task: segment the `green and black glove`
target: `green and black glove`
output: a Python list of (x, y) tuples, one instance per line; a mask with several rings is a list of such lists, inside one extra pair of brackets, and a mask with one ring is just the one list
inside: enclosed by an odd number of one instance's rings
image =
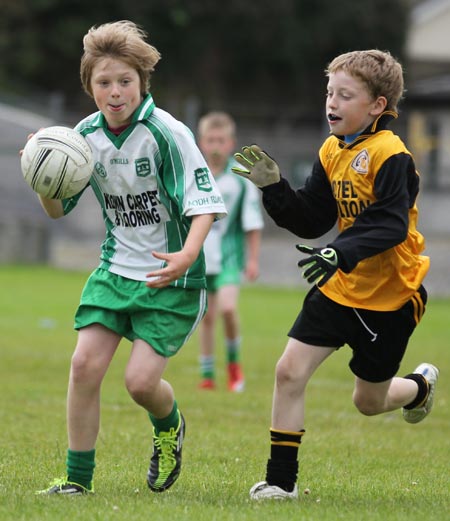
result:
[(336, 251), (332, 248), (315, 248), (305, 245), (300, 244), (295, 247), (301, 252), (309, 255), (309, 257), (299, 261), (297, 265), (301, 268), (304, 268), (303, 277), (310, 283), (321, 286), (327, 282), (332, 275), (338, 270), (338, 256)]
[(274, 184), (279, 182), (281, 178), (279, 168), (276, 162), (256, 144), (253, 145), (242, 147), (242, 153), (235, 153), (234, 156), (237, 162), (238, 162), (245, 168), (233, 167), (231, 169), (234, 173), (252, 181), (257, 187), (262, 188), (269, 185)]

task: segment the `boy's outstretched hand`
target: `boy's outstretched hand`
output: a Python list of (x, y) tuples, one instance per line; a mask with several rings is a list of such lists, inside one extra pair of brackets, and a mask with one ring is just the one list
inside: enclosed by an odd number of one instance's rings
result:
[(262, 188), (269, 185), (277, 183), (280, 181), (280, 175), (279, 168), (276, 162), (256, 144), (253, 145), (242, 147), (242, 153), (235, 153), (234, 156), (237, 162), (238, 162), (245, 168), (233, 167), (231, 168), (234, 173), (252, 181), (257, 187)]
[(301, 252), (309, 255), (309, 257), (301, 260), (298, 262), (298, 266), (304, 269), (303, 276), (309, 283), (313, 283), (321, 286), (338, 270), (338, 256), (336, 251), (332, 248), (315, 248), (305, 245), (297, 244), (296, 248)]
[(145, 285), (152, 288), (162, 288), (167, 286), (172, 282), (178, 279), (185, 273), (192, 263), (192, 261), (181, 249), (181, 251), (170, 253), (164, 253), (153, 251), (152, 255), (157, 259), (164, 261), (165, 266), (146, 275), (150, 279)]

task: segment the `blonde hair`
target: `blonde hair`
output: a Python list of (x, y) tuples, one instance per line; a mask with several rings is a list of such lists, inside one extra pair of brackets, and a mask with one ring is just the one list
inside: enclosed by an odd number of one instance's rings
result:
[(236, 124), (233, 118), (228, 114), (224, 112), (218, 111), (214, 111), (208, 113), (200, 118), (198, 125), (198, 132), (199, 136), (203, 135), (207, 132), (212, 129), (225, 129), (229, 131), (231, 137), (235, 137), (236, 133)]
[(382, 96), (387, 99), (387, 104), (386, 109), (396, 111), (399, 102), (403, 95), (404, 89), (403, 70), (401, 65), (389, 52), (373, 49), (371, 50), (354, 51), (342, 54), (333, 59), (325, 71), (327, 76), (340, 70), (344, 71), (363, 82), (367, 87), (369, 92), (374, 99)]
[(147, 35), (145, 31), (134, 23), (126, 20), (109, 23), (91, 27), (83, 39), (84, 52), (81, 59), (80, 72), (81, 82), (85, 91), (92, 97), (91, 79), (93, 68), (99, 60), (108, 57), (121, 60), (137, 71), (140, 79), (141, 95), (147, 96), (150, 86), (150, 76), (161, 56), (157, 49), (146, 42)]

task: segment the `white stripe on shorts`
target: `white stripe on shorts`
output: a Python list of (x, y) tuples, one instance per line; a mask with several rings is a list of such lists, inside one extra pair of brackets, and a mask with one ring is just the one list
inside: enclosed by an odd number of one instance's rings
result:
[(199, 311), (196, 319), (191, 329), (185, 338), (183, 345), (187, 342), (194, 332), (201, 321), (205, 312), (206, 308), (207, 300), (207, 291), (206, 289), (202, 289), (200, 290), (200, 294), (199, 301), (200, 299), (199, 307)]

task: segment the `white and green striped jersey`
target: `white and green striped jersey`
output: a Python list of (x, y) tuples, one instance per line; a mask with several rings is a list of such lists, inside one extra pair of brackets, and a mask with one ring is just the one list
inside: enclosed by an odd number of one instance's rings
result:
[(260, 202), (260, 194), (258, 189), (249, 181), (231, 172), (231, 168), (239, 165), (230, 158), (224, 171), (215, 178), (225, 204), (228, 214), (226, 218), (214, 223), (205, 241), (204, 246), (206, 261), (206, 272), (210, 275), (217, 274), (225, 270), (235, 270), (241, 273), (245, 266), (246, 254), (245, 233), (254, 230), (261, 230), (264, 225)]
[[(89, 182), (101, 206), (106, 229), (106, 237), (102, 245), (100, 267), (130, 279), (146, 281), (148, 272), (161, 268), (164, 263), (152, 256), (152, 251), (168, 253), (181, 250), (188, 234), (192, 217), (201, 214), (216, 214), (219, 218), (225, 215), (226, 211), (222, 197), (190, 130), (166, 112), (154, 106), (153, 98), (149, 94), (134, 114), (132, 124), (118, 136), (108, 130), (106, 120), (101, 112), (96, 112), (80, 122), (76, 128), (87, 140), (92, 149), (94, 158), (94, 171)], [(184, 276), (172, 284), (179, 287), (194, 288), (205, 287), (205, 262), (203, 251)], [(63, 201), (65, 214), (76, 205), (81, 194)]]

